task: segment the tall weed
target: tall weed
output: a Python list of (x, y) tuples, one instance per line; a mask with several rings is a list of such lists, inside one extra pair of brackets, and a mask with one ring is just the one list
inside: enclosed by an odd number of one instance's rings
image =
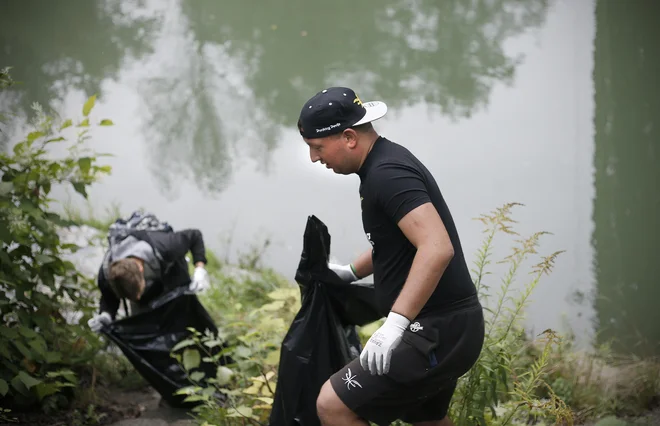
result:
[[(546, 382), (550, 357), (554, 348), (562, 341), (554, 330), (547, 330), (539, 335), (537, 340), (529, 340), (522, 325), (525, 309), (533, 292), (543, 276), (549, 274), (560, 252), (556, 252), (546, 256), (539, 256), (537, 250), (541, 238), (547, 232), (537, 232), (526, 238), (521, 237), (513, 228), (512, 210), (521, 204), (510, 203), (478, 218), (484, 225), (485, 239), (477, 254), (473, 271), (473, 278), (485, 310), (486, 335), (481, 355), (475, 365), (459, 382), (450, 409), (450, 415), (456, 424), (467, 425), (493, 425), (528, 424), (537, 420), (546, 419), (559, 424), (573, 424), (573, 414), (561, 398), (557, 396)], [(517, 237), (512, 253), (500, 262), (509, 267), (493, 295), (494, 287), (489, 281), (495, 239), (500, 233)], [(531, 256), (537, 257), (536, 263), (520, 287), (517, 281), (525, 263)], [(535, 349), (539, 344), (541, 349), (539, 354)]]

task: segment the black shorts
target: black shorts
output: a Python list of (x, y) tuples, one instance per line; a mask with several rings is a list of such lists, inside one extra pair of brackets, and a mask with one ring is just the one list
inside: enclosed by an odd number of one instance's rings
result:
[(334, 390), (342, 401), (359, 416), (379, 425), (388, 425), (398, 418), (409, 423), (440, 420), (445, 417), (459, 377), (469, 371), (479, 357), (484, 342), (484, 320), (482, 307), (475, 296), (451, 311), (415, 319), (405, 331), (401, 342), (393, 352), (389, 372), (384, 375), (373, 375), (361, 367), (359, 357), (331, 376), (330, 380)]

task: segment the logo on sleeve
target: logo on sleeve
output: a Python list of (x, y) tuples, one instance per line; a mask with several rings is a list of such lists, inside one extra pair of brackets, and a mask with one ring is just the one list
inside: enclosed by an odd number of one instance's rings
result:
[(371, 245), (373, 246), (371, 247), (375, 247), (375, 243), (372, 241), (371, 237), (371, 233), (366, 233), (366, 237)]

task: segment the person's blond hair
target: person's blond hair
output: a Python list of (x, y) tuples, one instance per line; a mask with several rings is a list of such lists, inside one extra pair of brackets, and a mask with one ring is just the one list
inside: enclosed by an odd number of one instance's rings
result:
[(118, 298), (127, 298), (133, 301), (137, 301), (142, 289), (143, 274), (138, 264), (134, 259), (127, 258), (115, 261), (110, 265), (108, 278), (110, 283), (111, 288)]

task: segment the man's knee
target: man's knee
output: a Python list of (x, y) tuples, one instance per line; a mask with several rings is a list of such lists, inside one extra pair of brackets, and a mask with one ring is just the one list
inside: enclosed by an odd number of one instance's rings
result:
[(329, 419), (341, 417), (353, 414), (351, 410), (343, 403), (334, 390), (329, 380), (324, 383), (317, 399), (317, 410), (318, 416), (322, 419)]
[(317, 398), (316, 407), (317, 405), (317, 412), (320, 418), (329, 416), (339, 408), (337, 402), (341, 402), (335, 392), (331, 385), (329, 380), (324, 383), (321, 389)]

